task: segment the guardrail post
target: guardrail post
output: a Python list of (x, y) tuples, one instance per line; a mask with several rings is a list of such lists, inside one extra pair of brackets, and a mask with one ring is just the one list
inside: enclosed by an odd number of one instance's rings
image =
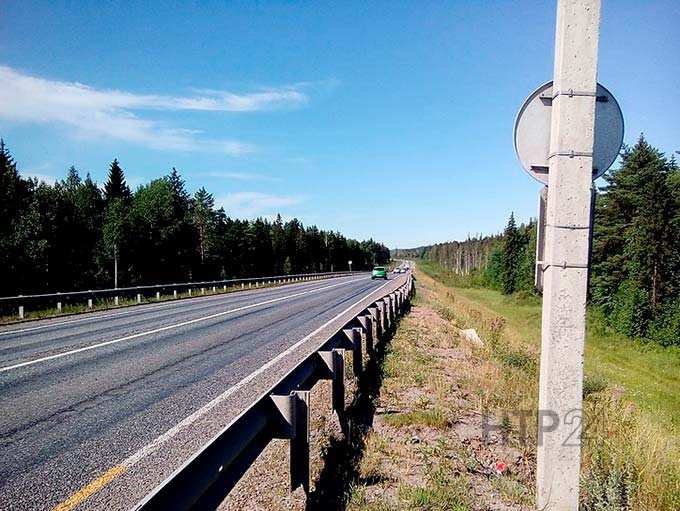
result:
[(139, 292), (137, 295), (137, 303), (140, 304), (141, 302), (141, 295)]
[(177, 296), (177, 290), (175, 290), (177, 289), (173, 290), (173, 296), (176, 300)]
[(19, 319), (24, 319), (24, 306), (22, 305), (18, 307), (18, 315)]
[(119, 297), (117, 296), (116, 295), (114, 299), (114, 303), (117, 307), (119, 304)]
[(373, 316), (369, 314), (365, 316), (367, 324), (366, 332), (367, 346), (367, 353), (373, 356), (375, 353), (376, 336), (375, 331), (375, 322)]
[(201, 294), (204, 295), (205, 295), (205, 289), (203, 286), (201, 289)]
[(372, 334), (374, 347), (379, 342), (381, 333), (380, 332), (379, 311), (378, 307), (374, 305), (375, 306), (368, 307), (367, 309), (372, 319), (371, 324), (372, 322)]
[(62, 312), (62, 302), (57, 302), (57, 312), (60, 313)]
[(302, 485), (306, 494), (309, 492), (309, 481), (310, 477), (309, 462), (310, 438), (310, 391), (294, 391), (295, 398), (295, 433), (290, 442), (290, 461), (291, 491)]
[(380, 301), (375, 304), (378, 306), (379, 320), (379, 325), (380, 337), (382, 341), (385, 336), (387, 331), (387, 327), (386, 310), (384, 301)]
[(223, 285), (223, 292), (226, 292), (227, 290), (227, 286), (225, 285), (227, 284)]
[(390, 301), (389, 297), (384, 297), (381, 301), (383, 305), (383, 309), (385, 321), (385, 332), (389, 331), (391, 327), (391, 310)]
[(156, 299), (159, 300), (160, 300), (160, 293), (158, 290), (156, 293)]
[(192, 296), (192, 290), (190, 287), (188, 290), (188, 296)]
[(216, 291), (216, 286), (212, 286), (212, 292), (215, 293)]
[(323, 362), (326, 369), (322, 374), (322, 379), (331, 379), (332, 385), (332, 409), (340, 415), (344, 414), (345, 388), (344, 384), (345, 376), (345, 369), (344, 358), (345, 350), (341, 348), (335, 348), (330, 351), (321, 351), (317, 352)]
[(375, 345), (375, 335), (373, 332), (373, 316), (370, 314), (364, 314), (360, 316), (357, 316), (357, 320), (361, 325), (363, 329), (364, 339), (366, 347), (366, 354), (372, 356), (374, 355), (375, 351), (374, 347)]
[(93, 301), (92, 298), (89, 298), (87, 303), (87, 307), (88, 309), (92, 309), (93, 305)]
[(290, 439), (290, 478), (291, 492), (299, 486), (303, 486), (305, 492), (309, 492), (309, 451), (310, 399), (310, 391), (292, 391), (289, 396), (280, 396), (272, 395), (271, 398), (279, 412), (281, 421), (274, 433), (275, 438), (285, 438)]
[(359, 376), (363, 369), (362, 342), (362, 329), (357, 327), (349, 329), (343, 329), (343, 331), (349, 340), (352, 346), (353, 372), (355, 376)]

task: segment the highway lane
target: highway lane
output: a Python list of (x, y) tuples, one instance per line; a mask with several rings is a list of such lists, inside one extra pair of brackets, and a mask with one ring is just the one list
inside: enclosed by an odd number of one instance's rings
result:
[[(160, 472), (148, 461), (136, 487), (116, 493), (116, 467), (125, 460), (147, 454), (148, 446), (211, 402), (237, 382), (382, 284), (362, 276), (327, 280), (147, 306), (65, 320), (54, 320), (2, 329), (0, 333), (0, 435), (0, 509), (48, 509), (66, 501), (68, 510), (82, 501), (81, 508), (125, 509), (141, 494), (161, 480)], [(109, 497), (104, 503), (93, 497), (67, 500), (103, 477)], [(183, 451), (170, 461), (177, 467), (188, 453)], [(162, 451), (172, 451), (171, 445), (163, 445)], [(228, 398), (219, 405), (230, 406)]]
[(324, 288), (329, 285), (326, 280), (277, 287), (252, 290), (241, 292), (139, 306), (113, 311), (97, 312), (69, 318), (46, 320), (5, 327), (0, 327), (0, 373), (15, 365), (28, 362), (41, 356), (49, 356), (116, 338), (128, 336), (203, 317), (229, 309), (236, 308), (309, 290)]

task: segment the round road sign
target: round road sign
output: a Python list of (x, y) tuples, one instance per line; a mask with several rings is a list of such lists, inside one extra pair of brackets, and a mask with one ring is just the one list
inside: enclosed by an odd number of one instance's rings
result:
[[(550, 139), (552, 100), (552, 80), (537, 88), (523, 104), (516, 118), (514, 129), (514, 140), (515, 150), (522, 167), (533, 177), (543, 184), (548, 184), (548, 158), (550, 150)], [(605, 87), (598, 83), (596, 95), (595, 124), (593, 158), (593, 179), (600, 177), (616, 160), (623, 142), (624, 124), (623, 116), (617, 101)]]

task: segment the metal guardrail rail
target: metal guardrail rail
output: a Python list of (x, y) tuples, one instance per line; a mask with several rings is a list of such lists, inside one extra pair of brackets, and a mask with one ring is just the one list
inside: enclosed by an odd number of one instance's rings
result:
[(330, 326), (332, 333), (320, 346), (280, 379), (224, 428), (178, 469), (134, 507), (134, 511), (206, 509), (216, 509), (258, 456), (272, 439), (288, 439), (290, 443), (290, 477), (291, 491), (301, 486), (308, 492), (310, 480), (309, 464), (310, 422), (310, 389), (320, 380), (332, 380), (332, 409), (342, 417), (345, 404), (345, 350), (351, 350), (353, 372), (357, 377), (363, 370), (364, 353), (373, 357), (375, 347), (394, 329), (397, 317), (406, 312), (415, 289), (414, 280), (409, 270), (404, 280), (400, 279), (377, 299), (371, 295)]
[(212, 287), (212, 291), (216, 293), (217, 287), (222, 287), (225, 292), (228, 287), (239, 286), (243, 289), (272, 284), (314, 280), (363, 273), (357, 271), (353, 272), (344, 271), (340, 272), (327, 272), (245, 278), (183, 283), (172, 283), (108, 289), (75, 291), (62, 293), (53, 293), (0, 297), (0, 309), (10, 309), (18, 306), (18, 318), (23, 320), (28, 304), (56, 304), (56, 308), (60, 312), (64, 303), (72, 302), (78, 299), (87, 299), (87, 307), (91, 309), (96, 298), (113, 298), (117, 306), (120, 297), (135, 296), (137, 303), (141, 303), (143, 297), (149, 293), (155, 291), (155, 299), (160, 300), (161, 294), (170, 290), (176, 298), (178, 292), (186, 291), (191, 295), (192, 290), (200, 289), (202, 294), (205, 294), (205, 290)]

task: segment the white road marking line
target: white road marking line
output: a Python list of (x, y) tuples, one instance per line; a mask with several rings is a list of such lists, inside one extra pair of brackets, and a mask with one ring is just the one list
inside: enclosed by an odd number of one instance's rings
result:
[[(222, 293), (216, 296), (196, 296), (189, 299), (177, 300), (172, 300), (151, 304), (147, 306), (133, 306), (128, 310), (119, 311), (103, 315), (96, 315), (96, 311), (92, 311), (87, 317), (69, 320), (61, 322), (47, 324), (15, 330), (0, 331), (0, 336), (22, 333), (53, 327), (88, 321), (95, 321), (101, 319), (113, 318), (133, 313), (163, 308), (170, 305), (183, 305), (191, 303), (202, 303), (214, 301), (227, 297), (231, 297), (238, 293), (246, 291), (255, 291), (259, 289), (256, 288), (240, 290), (229, 293)], [(267, 288), (259, 288), (260, 291), (280, 289), (284, 286), (276, 286)], [(295, 285), (312, 284), (315, 282), (308, 281), (306, 282), (292, 283), (288, 285)], [(333, 277), (327, 280), (330, 280), (343, 277)]]
[(0, 368), (0, 373), (35, 364), (64, 357), (75, 354), (134, 339), (144, 336), (150, 335), (212, 319), (237, 312), (309, 294), (349, 284), (364, 279), (354, 279), (349, 281), (313, 289), (244, 306), (201, 317), (147, 331), (134, 334), (84, 347), (31, 360)]
[[(285, 357), (294, 351), (311, 338), (370, 296), (390, 283), (386, 282), (379, 287), (371, 291), (356, 302), (306, 336), (248, 375), (221, 394), (197, 410), (148, 444), (144, 446), (110, 470), (105, 474), (111, 474), (102, 484), (98, 484), (81, 499), (76, 500), (78, 504), (91, 495), (142, 460), (159, 449), (162, 445), (195, 422), (200, 418), (250, 382)], [(230, 424), (237, 420), (243, 412), (242, 411)], [(80, 492), (76, 492), (75, 496), (79, 496)], [(92, 486), (91, 482), (86, 488)], [(71, 509), (71, 506), (64, 509)]]

